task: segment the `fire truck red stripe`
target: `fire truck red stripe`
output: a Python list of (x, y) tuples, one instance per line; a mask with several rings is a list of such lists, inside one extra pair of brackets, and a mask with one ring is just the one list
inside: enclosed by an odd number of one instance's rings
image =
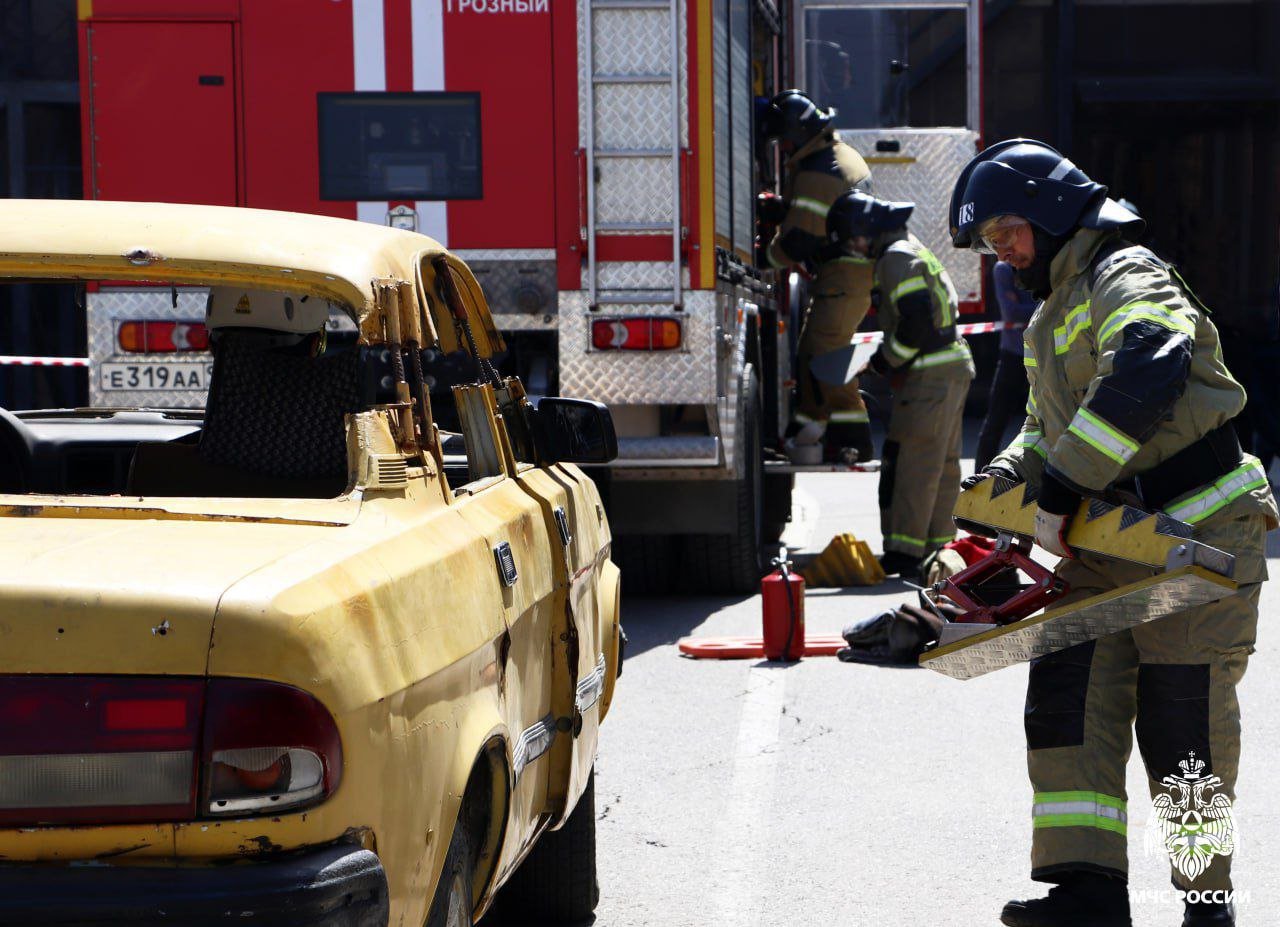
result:
[(410, 0), (383, 0), (386, 83), (386, 90), (392, 92), (408, 92), (414, 90), (412, 40), (412, 18)]

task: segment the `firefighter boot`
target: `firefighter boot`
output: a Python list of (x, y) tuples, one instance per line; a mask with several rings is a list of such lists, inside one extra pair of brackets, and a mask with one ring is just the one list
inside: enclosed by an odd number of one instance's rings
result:
[(1000, 921), (1007, 927), (1125, 927), (1131, 927), (1127, 880), (1092, 873), (1078, 872), (1063, 874), (1061, 883), (1052, 887), (1045, 898), (1022, 901), (1011, 901), (1004, 906)]
[(1205, 902), (1193, 903), (1188, 900), (1185, 904), (1185, 912), (1181, 927), (1235, 927), (1236, 922), (1234, 904), (1218, 902)]
[(885, 576), (900, 575), (903, 580), (913, 582), (918, 579), (921, 559), (899, 551), (890, 551), (885, 552), (878, 560)]

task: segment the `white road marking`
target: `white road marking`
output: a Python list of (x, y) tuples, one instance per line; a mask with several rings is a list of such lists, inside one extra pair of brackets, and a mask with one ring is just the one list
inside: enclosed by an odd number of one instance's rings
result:
[(719, 873), (711, 891), (709, 924), (745, 927), (758, 923), (764, 889), (769, 880), (764, 864), (768, 858), (768, 836), (772, 827), (768, 812), (772, 808), (778, 761), (778, 743), (788, 669), (780, 667), (753, 666), (748, 671), (732, 771), (725, 807), (717, 822), (709, 859), (719, 862)]

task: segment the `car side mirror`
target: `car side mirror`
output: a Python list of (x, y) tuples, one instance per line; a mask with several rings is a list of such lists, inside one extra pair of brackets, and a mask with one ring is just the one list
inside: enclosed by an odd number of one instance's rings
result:
[(618, 453), (617, 438), (609, 408), (602, 403), (586, 400), (558, 397), (546, 397), (537, 402), (536, 413), (540, 462), (606, 463), (615, 459)]

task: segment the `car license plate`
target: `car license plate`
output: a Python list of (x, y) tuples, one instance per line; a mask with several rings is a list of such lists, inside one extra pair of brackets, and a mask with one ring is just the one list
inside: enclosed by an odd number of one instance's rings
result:
[(155, 363), (105, 363), (100, 366), (101, 387), (103, 391), (128, 391), (207, 390), (213, 363), (171, 363), (159, 362)]

